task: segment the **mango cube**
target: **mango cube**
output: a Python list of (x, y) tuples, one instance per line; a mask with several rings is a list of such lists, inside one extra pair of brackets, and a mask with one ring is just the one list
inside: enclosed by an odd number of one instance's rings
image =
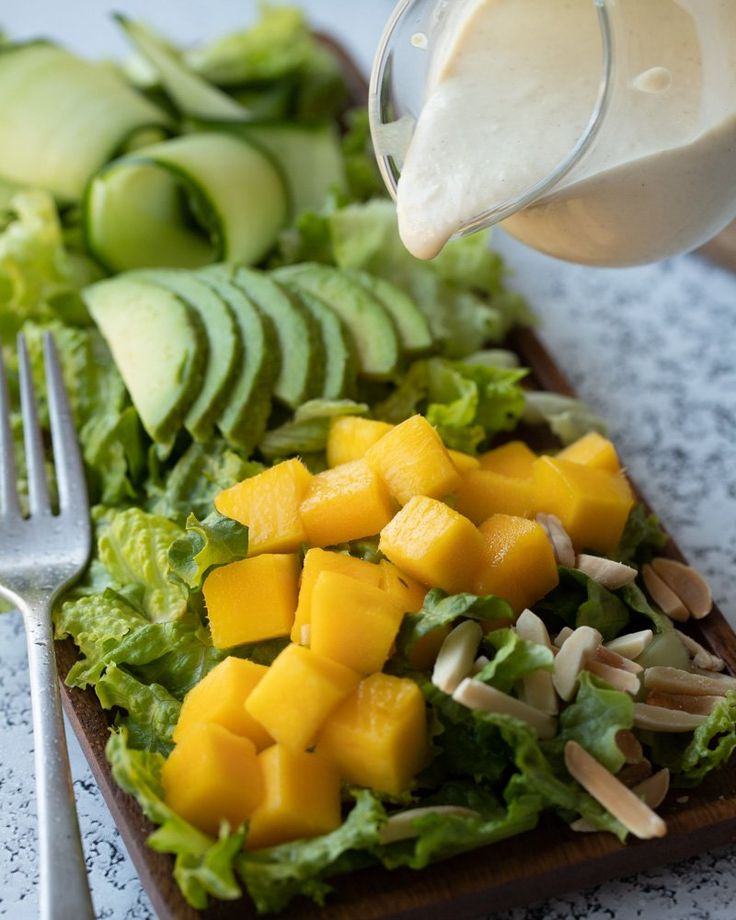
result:
[(359, 459), (325, 471), (313, 477), (300, 507), (301, 518), (309, 544), (320, 547), (342, 543), (376, 534), (393, 517), (395, 506), (383, 482), (365, 460)]
[(243, 704), (255, 686), (267, 672), (268, 668), (255, 662), (230, 656), (224, 659), (185, 695), (179, 718), (173, 733), (173, 740), (178, 743), (193, 726), (203, 722), (219, 724), (234, 734), (248, 738), (259, 751), (274, 742), (261, 725), (246, 712)]
[(249, 528), (249, 556), (270, 552), (292, 552), (298, 550), (301, 544), (306, 541), (306, 534), (299, 513), (299, 507), (312, 477), (306, 467), (297, 458), (282, 462), (219, 493), (215, 498), (215, 507), (223, 515), (236, 520)]
[(544, 456), (535, 461), (534, 472), (539, 510), (557, 515), (567, 531), (577, 551), (590, 550), (606, 555), (614, 551), (618, 544), (634, 500), (630, 487), (624, 476), (562, 459)]
[(216, 568), (207, 577), (203, 585), (203, 592), (208, 614), (213, 644), (216, 648), (225, 648), (270, 638), (289, 635), (297, 606), (298, 558), (295, 554), (263, 554)]
[(537, 498), (533, 479), (516, 478), (485, 469), (477, 469), (465, 474), (456, 492), (456, 510), (467, 517), (477, 525), (494, 513), (502, 513), (525, 517), (531, 517), (535, 513)]
[(380, 533), (379, 550), (400, 569), (424, 584), (441, 588), (452, 594), (470, 590), (483, 553), (483, 539), (477, 529), (468, 519), (438, 500), (415, 495)]
[(425, 704), (419, 687), (410, 679), (375, 673), (364, 679), (356, 690), (329, 716), (319, 736), (317, 751), (333, 762), (345, 781), (392, 795), (399, 795), (407, 790), (414, 776), (425, 764), (428, 751), (428, 737)]
[(593, 430), (559, 452), (556, 458), (574, 462), (613, 473), (621, 472), (621, 464), (615, 447), (611, 441)]
[(382, 559), (379, 564), (380, 576), (379, 586), (392, 597), (401, 608), (404, 613), (412, 613), (421, 609), (427, 592), (427, 587), (399, 569), (387, 559)]
[(533, 465), (538, 456), (522, 441), (517, 440), (506, 443), (483, 454), (479, 458), (479, 463), (481, 468), (507, 477), (525, 479), (531, 478), (533, 474)]
[(327, 657), (363, 674), (381, 670), (388, 657), (403, 617), (403, 610), (389, 594), (377, 587), (361, 582), (339, 573), (326, 571), (319, 575), (312, 591), (312, 603), (310, 648), (316, 654)]
[(510, 603), (516, 614), (540, 599), (558, 584), (558, 571), (552, 545), (543, 528), (538, 523), (519, 517), (496, 513), (478, 528), (485, 541), (484, 557), (475, 579), (474, 592), (479, 595), (493, 594), (502, 597)]
[(265, 749), (258, 757), (265, 789), (263, 799), (251, 816), (245, 844), (246, 849), (259, 849), (298, 839), (314, 837), (334, 830), (341, 824), (341, 799), (340, 778), (334, 766), (319, 754), (295, 750), (278, 744)]
[(328, 466), (333, 467), (364, 457), (366, 451), (392, 429), (392, 425), (385, 422), (354, 416), (343, 416), (332, 419), (327, 441), (326, 450)]
[(326, 717), (358, 684), (361, 675), (341, 664), (316, 654), (312, 650), (291, 643), (274, 660), (268, 672), (250, 694), (245, 703), (246, 711), (262, 725), (277, 742), (298, 750), (304, 750), (313, 743)]
[(423, 416), (416, 415), (396, 426), (366, 452), (365, 459), (388, 486), (389, 491), (400, 504), (406, 504), (413, 496), (418, 495), (441, 498), (453, 491), (459, 483), (460, 475), (435, 429)]
[(382, 572), (378, 565), (343, 553), (329, 551), (318, 548), (310, 548), (305, 555), (302, 570), (297, 609), (291, 633), (292, 641), (305, 645), (310, 644), (302, 628), (311, 624), (311, 614), (312, 592), (318, 576), (324, 571), (337, 572), (374, 586), (381, 586)]
[(177, 744), (163, 765), (161, 775), (165, 801), (176, 813), (202, 831), (216, 838), (221, 820), (226, 820), (233, 829), (250, 817), (263, 797), (263, 782), (255, 747), (247, 738), (235, 735), (220, 725), (201, 723), (191, 727)]
[(449, 449), (448, 453), (456, 468), (461, 475), (474, 469), (478, 469), (480, 465), (479, 459), (471, 455), (460, 451)]

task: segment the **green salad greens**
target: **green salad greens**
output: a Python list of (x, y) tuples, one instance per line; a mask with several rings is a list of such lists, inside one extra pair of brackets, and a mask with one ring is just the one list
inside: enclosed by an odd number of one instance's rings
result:
[[(185, 695), (228, 654), (269, 665), (287, 644), (288, 636), (219, 651), (212, 643), (201, 586), (213, 570), (248, 556), (248, 528), (214, 511), (215, 495), (286, 457), (301, 456), (312, 471), (323, 470), (329, 425), (346, 414), (397, 423), (421, 412), (449, 448), (473, 455), (495, 446), (523, 423), (566, 445), (602, 425), (576, 400), (526, 389), (526, 371), (503, 345), (510, 329), (533, 321), (525, 302), (506, 286), (505, 267), (483, 233), (451, 243), (430, 263), (410, 257), (399, 241), (393, 204), (384, 196), (371, 151), (366, 112), (345, 109), (350, 93), (340, 62), (312, 33), (298, 9), (265, 6), (255, 26), (185, 51), (138, 23), (120, 20), (136, 51), (126, 64), (91, 65), (44, 42), (26, 51), (10, 44), (0, 59), (0, 122), (4, 116), (3, 80), (19, 54), (58, 55), (58, 79), (92, 111), (92, 94), (103, 93), (114, 114), (89, 139), (84, 158), (53, 175), (32, 155), (22, 176), (0, 132), (0, 334), (13, 400), (17, 400), (16, 332), (25, 334), (38, 387), (42, 390), (42, 334), (53, 332), (85, 458), (97, 545), (86, 576), (61, 600), (55, 613), (56, 637), (71, 637), (80, 652), (66, 679), (72, 687), (92, 687), (112, 718), (107, 754), (114, 777), (157, 827), (148, 842), (152, 849), (173, 855), (175, 880), (193, 908), (249, 895), (261, 913), (283, 910), (300, 894), (323, 904), (334, 876), (369, 866), (425, 868), (431, 862), (531, 830), (545, 810), (625, 839), (627, 829), (571, 778), (565, 766), (564, 744), (575, 740), (614, 774), (624, 766), (616, 736), (634, 725), (634, 701), (589, 672), (581, 675), (577, 696), (562, 710), (556, 737), (542, 741), (528, 724), (511, 715), (472, 710), (432, 683), (430, 673), (412, 666), (412, 653), (429, 634), (471, 620), (496, 625), (482, 636), (476, 680), (507, 695), (529, 674), (554, 670), (554, 650), (517, 634), (511, 605), (501, 597), (429, 590), (421, 610), (405, 615), (385, 671), (416, 681), (426, 702), (431, 731), (431, 759), (408, 792), (398, 799), (366, 789), (344, 789), (344, 823), (332, 833), (254, 851), (242, 849), (248, 828), (222, 825), (216, 839), (195, 828), (167, 805), (160, 775)], [(171, 397), (165, 438), (156, 441), (149, 418), (131, 396), (130, 364), (100, 316), (127, 317), (130, 275), (105, 276), (115, 259), (136, 264), (135, 188), (137, 183), (161, 205), (160, 245), (152, 266), (179, 268), (177, 277), (133, 274), (138, 291), (174, 285), (165, 302), (179, 302), (192, 350), (191, 386), (199, 387), (213, 351), (212, 312), (186, 301), (189, 288), (225, 302), (235, 336), (207, 436), (197, 441), (187, 429), (183, 390)], [(672, 639), (672, 624), (635, 584), (610, 589), (575, 567), (560, 567), (559, 585), (534, 607), (552, 634), (589, 625), (606, 640), (643, 628)], [(272, 238), (262, 238), (263, 214), (254, 206), (252, 225), (218, 223), (216, 206), (221, 189), (194, 152), (204, 137), (205, 152), (244, 142), (284, 213)], [(736, 694), (728, 693), (695, 731), (676, 735), (639, 733), (653, 763), (668, 767), (678, 785), (696, 784), (736, 748)], [(636, 505), (614, 558), (637, 567), (649, 561), (665, 541), (655, 518)], [(423, 813), (413, 822), (412, 837), (388, 842), (381, 831), (390, 815), (415, 806), (457, 805), (456, 814)], [(217, 263), (231, 230), (253, 245), (255, 270)], [(367, 539), (333, 548), (375, 562), (381, 558), (375, 540)], [(304, 263), (309, 278), (327, 279), (319, 297), (290, 266)], [(380, 318), (381, 341), (357, 324), (365, 312)], [(304, 344), (295, 349), (287, 335), (294, 317), (304, 324)], [(42, 111), (34, 87), (26, 87), (30, 121)], [(266, 345), (257, 369), (245, 372), (259, 340)], [(93, 89), (86, 73), (105, 74)]]

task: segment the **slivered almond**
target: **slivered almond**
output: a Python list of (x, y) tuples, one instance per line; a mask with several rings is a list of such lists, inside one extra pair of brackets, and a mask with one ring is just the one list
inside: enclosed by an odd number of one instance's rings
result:
[(584, 669), (587, 670), (608, 683), (611, 687), (622, 692), (628, 693), (633, 696), (638, 694), (640, 687), (640, 681), (637, 675), (609, 665), (593, 659), (586, 662)]
[(471, 709), (509, 715), (525, 722), (534, 729), (540, 739), (551, 739), (556, 733), (556, 719), (513, 697), (474, 679), (464, 678), (452, 695), (454, 700)]
[(480, 672), (486, 665), (490, 664), (490, 659), (484, 655), (480, 655), (474, 660), (471, 670), (471, 674), (476, 674)]
[(552, 545), (556, 561), (560, 565), (567, 567), (575, 567), (575, 554), (572, 542), (562, 523), (558, 517), (551, 514), (539, 513), (536, 517), (537, 522), (543, 527)]
[(589, 754), (576, 741), (567, 741), (564, 753), (566, 766), (571, 776), (594, 798), (627, 828), (633, 834), (640, 839), (648, 839), (664, 836), (667, 830), (665, 822), (648, 806)]
[(478, 817), (479, 813), (471, 809), (459, 806), (445, 805), (437, 805), (417, 808), (404, 811), (391, 815), (379, 829), (378, 834), (379, 843), (386, 844), (418, 836), (418, 831), (414, 826), (414, 821), (428, 815), (459, 816)]
[(556, 636), (553, 641), (553, 643), (558, 649), (561, 648), (564, 643), (573, 633), (573, 629), (565, 625)]
[(730, 679), (730, 675), (701, 668), (693, 665), (691, 673), (698, 674), (705, 677), (709, 677), (713, 679), (721, 679), (728, 680)]
[(736, 689), (736, 678), (724, 676), (706, 676), (695, 674), (676, 668), (660, 666), (646, 668), (643, 678), (643, 684), (647, 689), (656, 690), (672, 693), (706, 696), (710, 695), (723, 696), (728, 692)]
[(518, 635), (523, 639), (551, 648), (551, 641), (544, 621), (532, 611), (526, 607), (522, 612), (517, 619), (515, 626)]
[(467, 620), (452, 629), (443, 642), (436, 659), (432, 675), (432, 683), (445, 693), (451, 694), (465, 677), (471, 672), (482, 635), (482, 629), (476, 621)]
[(618, 668), (633, 674), (638, 674), (643, 670), (642, 666), (631, 660), (613, 651), (605, 646), (600, 646), (595, 653), (595, 660), (607, 665)]
[[(525, 676), (521, 682), (520, 695), (523, 701), (549, 715), (556, 715), (559, 709), (558, 698), (552, 680), (552, 673), (544, 670), (538, 670)], [(525, 609), (520, 615), (516, 623), (517, 634), (523, 639), (551, 648), (551, 642), (544, 622), (529, 609)]]
[(574, 697), (579, 675), (601, 644), (602, 637), (598, 631), (588, 626), (581, 626), (572, 632), (562, 645), (554, 663), (553, 682), (556, 691), (563, 700), (569, 701)]
[(660, 691), (653, 691), (647, 695), (645, 702), (652, 705), (690, 713), (709, 715), (715, 706), (724, 699), (720, 696), (697, 696), (685, 694), (673, 694)]
[(712, 609), (712, 597), (709, 585), (697, 570), (676, 560), (663, 557), (659, 557), (652, 560), (651, 566), (659, 577), (681, 601), (694, 618), (700, 619), (706, 616)]
[(617, 746), (625, 758), (627, 764), (638, 763), (645, 759), (641, 744), (634, 734), (629, 730), (622, 729), (617, 732), (615, 740)]
[(684, 646), (692, 657), (693, 665), (697, 668), (710, 672), (719, 672), (725, 670), (725, 662), (720, 658), (713, 654), (693, 638), (683, 632), (676, 630)]
[(594, 580), (610, 590), (615, 590), (634, 581), (637, 575), (637, 570), (625, 564), (601, 557), (585, 554), (578, 554), (575, 561), (575, 567)]
[(619, 781), (629, 788), (633, 787), (650, 776), (652, 773), (652, 766), (650, 761), (646, 758), (635, 764), (628, 764), (621, 768), (617, 776)]
[(665, 614), (675, 621), (684, 622), (689, 618), (689, 612), (679, 596), (664, 582), (650, 565), (646, 564), (642, 569), (642, 577), (647, 591), (654, 602)]
[(662, 732), (680, 733), (692, 731), (705, 721), (708, 716), (680, 711), (651, 705), (647, 703), (634, 703), (634, 727)]
[(638, 658), (651, 642), (654, 635), (653, 630), (649, 629), (645, 629), (637, 632), (623, 635), (607, 643), (605, 647), (609, 650), (618, 654), (627, 659), (633, 659)]
[(655, 809), (663, 802), (669, 789), (670, 779), (670, 774), (668, 769), (664, 768), (641, 782), (632, 788), (632, 791), (646, 803), (650, 808)]

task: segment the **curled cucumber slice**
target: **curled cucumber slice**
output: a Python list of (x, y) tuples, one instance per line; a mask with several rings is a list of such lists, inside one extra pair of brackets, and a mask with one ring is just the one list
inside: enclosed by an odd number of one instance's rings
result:
[(288, 195), (278, 170), (263, 152), (242, 139), (223, 134), (206, 133), (181, 137), (137, 150), (108, 164), (91, 182), (85, 199), (84, 215), (88, 248), (98, 261), (112, 272), (149, 267), (197, 268), (213, 262), (224, 261), (253, 264), (266, 256), (288, 216)]

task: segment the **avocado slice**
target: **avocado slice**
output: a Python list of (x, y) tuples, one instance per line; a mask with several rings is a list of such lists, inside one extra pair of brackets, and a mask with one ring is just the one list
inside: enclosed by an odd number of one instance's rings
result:
[(170, 449), (192, 402), (200, 392), (208, 356), (207, 334), (197, 312), (184, 300), (171, 291), (142, 279), (123, 275), (97, 282), (83, 291), (83, 297), (90, 313), (106, 341), (144, 427), (163, 455)]
[(274, 396), (291, 408), (295, 408), (307, 399), (320, 395), (324, 381), (325, 354), (318, 324), (308, 310), (264, 272), (235, 265), (218, 265), (203, 269), (203, 275), (213, 274), (230, 281), (242, 290), (259, 311), (271, 319), (275, 327), (281, 359), (280, 371), (274, 386)]
[(429, 324), (425, 316), (411, 298), (401, 289), (389, 281), (365, 271), (353, 269), (342, 269), (343, 273), (358, 283), (373, 295), (391, 316), (398, 334), (401, 347), (408, 354), (424, 353), (432, 348), (433, 340)]
[(201, 272), (202, 282), (212, 288), (229, 306), (234, 314), (244, 348), (241, 361), (229, 390), (228, 398), (217, 420), (217, 426), (230, 445), (240, 449), (249, 455), (264, 433), (271, 408), (273, 389), (280, 370), (280, 356), (275, 329), (271, 320), (257, 309), (241, 288), (213, 272)]
[[(320, 327), (325, 353), (325, 364), (323, 388), (319, 396), (324, 399), (334, 399), (347, 398), (354, 395), (357, 375), (357, 360), (351, 338), (337, 314), (319, 298), (291, 283), (287, 276), (284, 280), (284, 286), (312, 315)], [(271, 272), (276, 281), (280, 282), (280, 270)]]
[(280, 269), (279, 278), (321, 299), (341, 318), (350, 333), (357, 352), (359, 372), (362, 376), (381, 379), (392, 376), (401, 356), (398, 335), (388, 312), (370, 292), (340, 269), (315, 263), (302, 263)]
[(211, 438), (215, 422), (228, 399), (232, 383), (240, 365), (243, 348), (241, 336), (232, 311), (227, 303), (211, 288), (191, 272), (167, 269), (137, 271), (135, 275), (167, 289), (183, 299), (198, 313), (207, 334), (209, 354), (201, 390), (189, 408), (184, 420), (184, 425), (195, 440), (203, 442)]

